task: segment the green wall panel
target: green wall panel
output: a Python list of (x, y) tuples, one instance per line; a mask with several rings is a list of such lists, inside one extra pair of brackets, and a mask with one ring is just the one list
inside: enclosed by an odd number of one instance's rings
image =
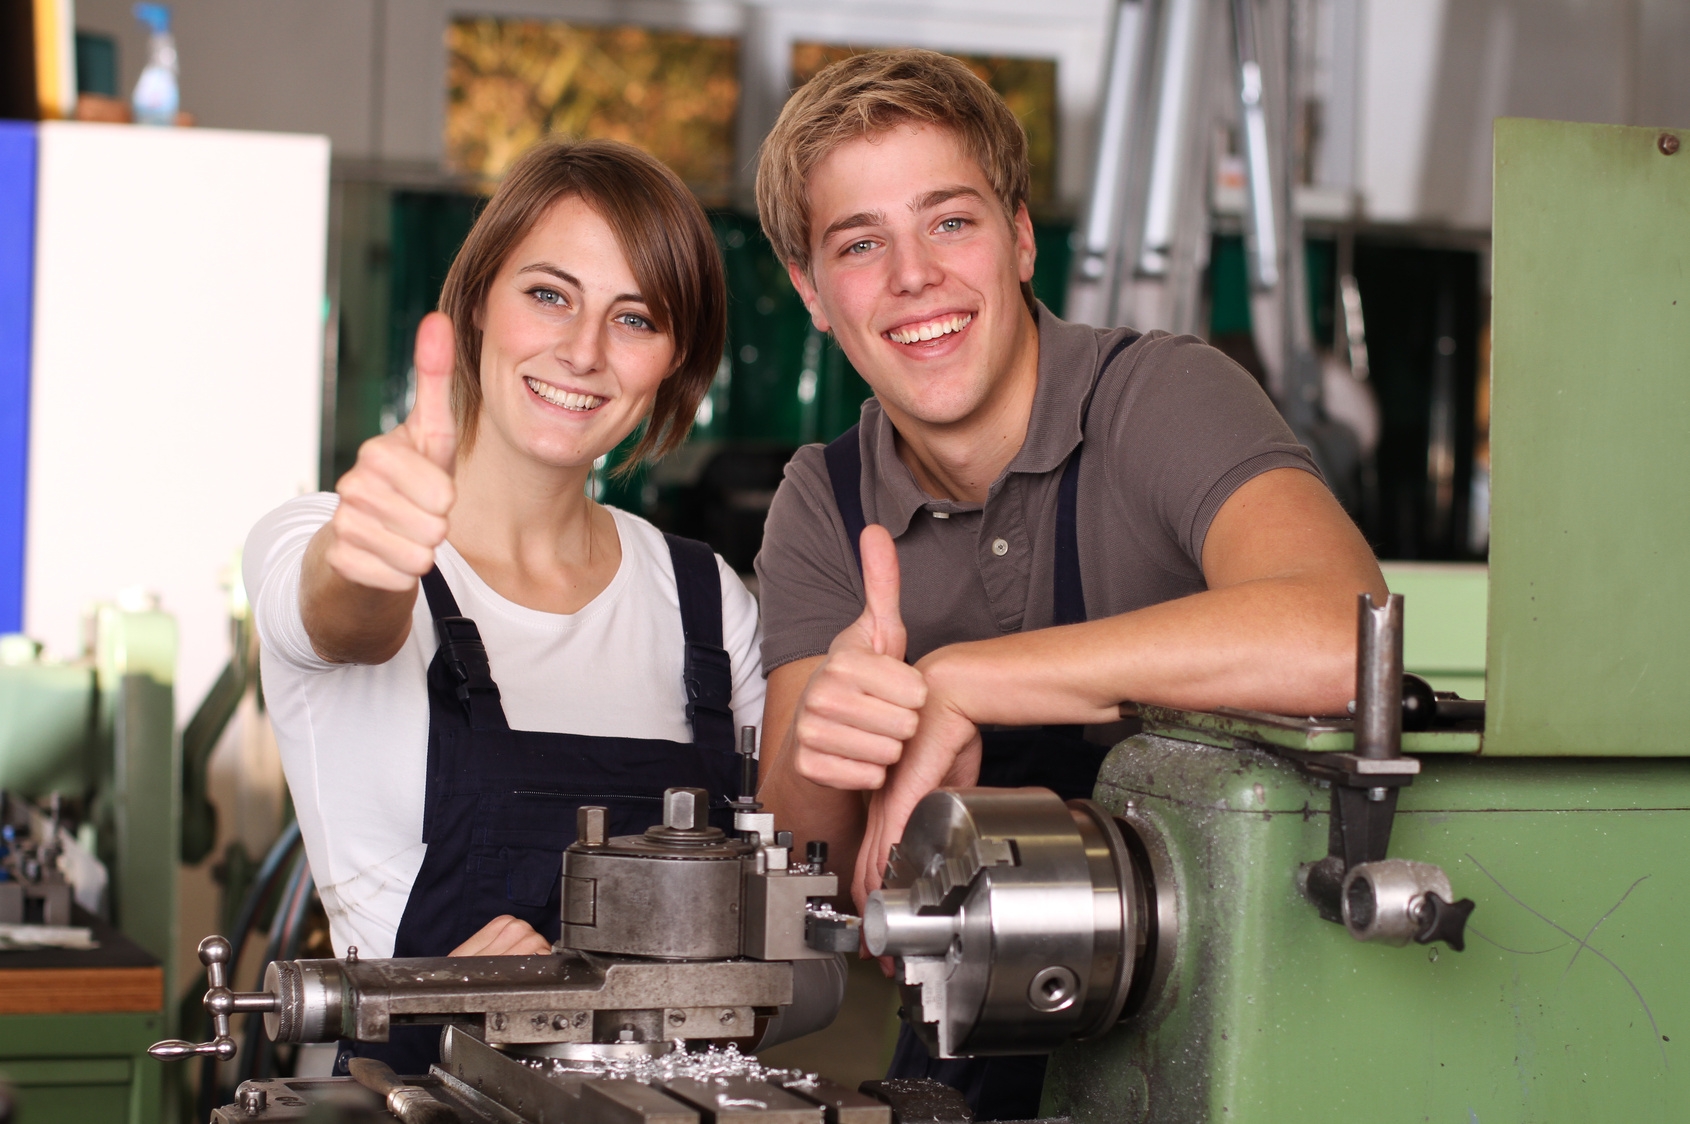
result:
[(1486, 753), (1496, 755), (1684, 755), (1690, 751), (1690, 598), (1690, 263), (1690, 151), (1665, 154), (1661, 130), (1505, 118), (1496, 122), (1493, 313), (1493, 485)]

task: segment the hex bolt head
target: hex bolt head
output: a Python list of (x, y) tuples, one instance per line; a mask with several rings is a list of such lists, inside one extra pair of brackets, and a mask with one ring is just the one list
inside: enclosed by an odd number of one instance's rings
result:
[(571, 1020), (568, 1013), (560, 1013), (553, 1016), (552, 1021), (553, 1028), (560, 1031), (565, 1030), (570, 1026)]
[(706, 826), (710, 798), (707, 790), (700, 788), (670, 788), (664, 792), (664, 827), (674, 830), (700, 830)]
[(584, 846), (602, 846), (606, 844), (608, 831), (608, 811), (605, 806), (580, 806), (577, 811), (577, 841)]
[(1658, 136), (1657, 147), (1663, 155), (1672, 156), (1680, 149), (1680, 139), (1676, 134), (1663, 132)]

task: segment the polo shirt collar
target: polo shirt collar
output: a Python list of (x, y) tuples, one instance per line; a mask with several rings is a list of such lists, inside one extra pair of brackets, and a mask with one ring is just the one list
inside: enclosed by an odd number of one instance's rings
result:
[[(1084, 410), (1099, 358), (1095, 330), (1058, 319), (1040, 301), (1036, 307), (1039, 336), (1038, 381), (1024, 444), (987, 493), (994, 497), (1010, 473), (1042, 474), (1057, 470), (1081, 442)], [(918, 511), (961, 512), (978, 510), (983, 505), (936, 499), (925, 492), (896, 453), (895, 428), (872, 397), (865, 404), (862, 416), (865, 455), (874, 466), (876, 518), (894, 538), (901, 537)]]

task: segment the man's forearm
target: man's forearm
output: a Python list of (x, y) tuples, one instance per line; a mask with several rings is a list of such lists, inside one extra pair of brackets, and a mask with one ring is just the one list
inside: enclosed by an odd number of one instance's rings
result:
[(955, 645), (933, 653), (920, 664), (936, 692), (977, 724), (1102, 724), (1117, 720), (1119, 703), (1127, 700), (1193, 709), (1231, 706), (1310, 714), (1342, 712), (1354, 686), (1355, 594), (1334, 594), (1330, 583), (1291, 578), (1262, 580), (1206, 592), (1102, 620)]

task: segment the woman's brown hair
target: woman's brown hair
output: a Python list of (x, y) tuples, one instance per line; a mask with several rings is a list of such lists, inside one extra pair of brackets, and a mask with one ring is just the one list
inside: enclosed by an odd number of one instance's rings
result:
[(482, 396), (479, 380), (482, 332), (476, 323), (495, 277), (513, 251), (555, 203), (564, 198), (579, 197), (605, 220), (618, 240), (658, 330), (669, 335), (676, 346), (673, 371), (660, 385), (645, 429), (627, 464), (663, 456), (683, 443), (701, 401), (709, 389), (722, 355), (726, 332), (725, 274), (711, 228), (697, 200), (674, 173), (645, 151), (618, 141), (547, 139), (531, 148), (513, 164), (477, 219), (448, 272), (439, 307), (453, 322), (456, 352), (452, 399), (462, 450), (472, 445)]

